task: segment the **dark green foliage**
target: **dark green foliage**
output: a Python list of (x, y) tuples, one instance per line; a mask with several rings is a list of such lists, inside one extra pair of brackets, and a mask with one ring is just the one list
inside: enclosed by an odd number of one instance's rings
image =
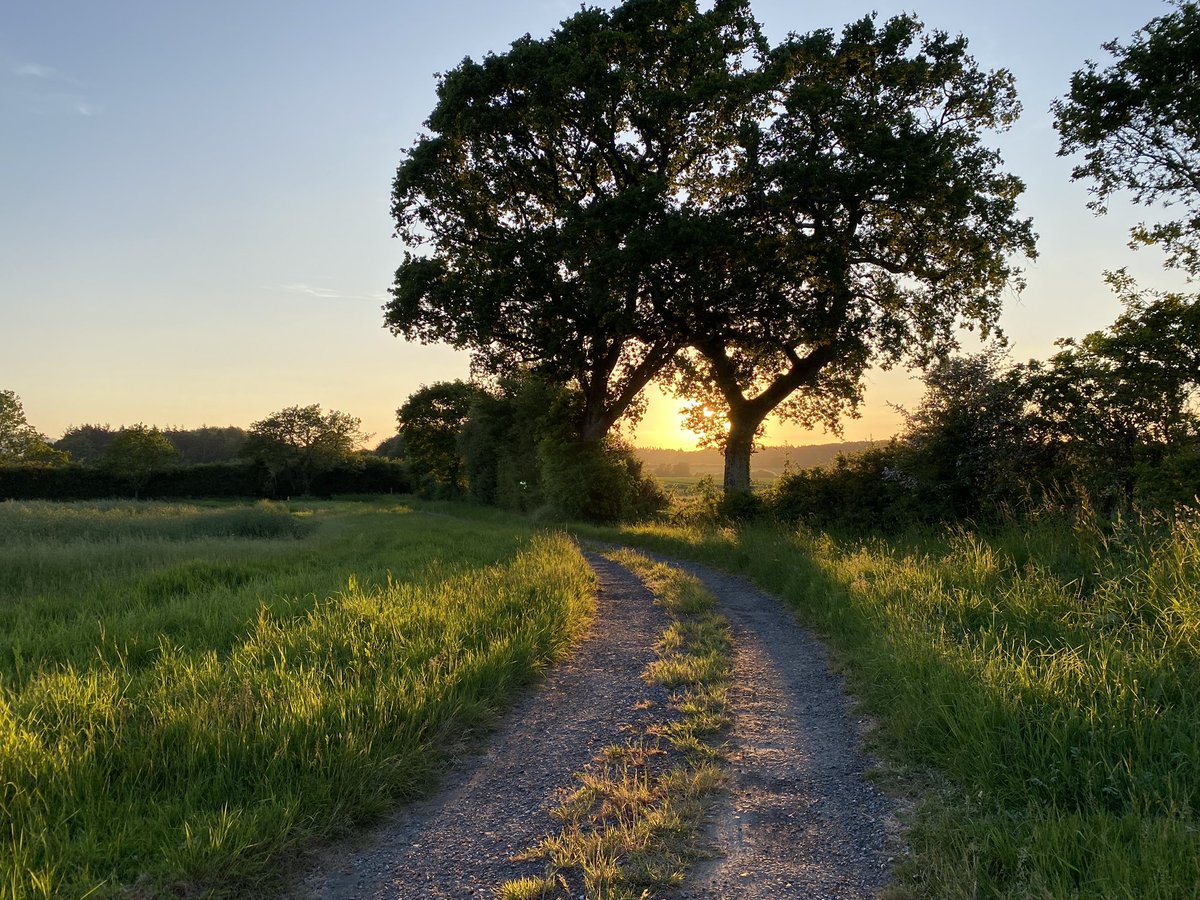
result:
[(539, 459), (539, 446), (551, 433), (561, 439), (570, 426), (561, 420), (569, 406), (569, 391), (519, 372), (499, 380), (494, 393), (485, 393), (477, 398), (461, 433), (458, 446), (470, 495), (480, 502), (528, 513), (543, 506), (542, 469)]
[(315, 476), (328, 469), (357, 463), (357, 448), (363, 437), (359, 430), (360, 419), (336, 410), (323, 412), (319, 403), (303, 407), (289, 407), (251, 425), (249, 437), (241, 450), (242, 456), (263, 466), (271, 479), (271, 492), (283, 495), (308, 494)]
[(461, 496), (466, 488), (463, 465), (458, 446), (459, 437), (475, 402), (487, 395), (482, 389), (472, 384), (458, 380), (451, 382), (439, 382), (416, 390), (397, 411), (399, 436), (403, 441), (407, 461), (414, 477), (425, 483), (422, 493), (432, 497), (447, 498)]
[(113, 474), (99, 469), (72, 464), (64, 466), (0, 466), (0, 500), (85, 500), (122, 497), (128, 494), (128, 484)]
[[(264, 467), (252, 462), (237, 462), (178, 466), (151, 474), (139, 494), (144, 499), (275, 498), (277, 485)], [(70, 464), (63, 466), (0, 466), (0, 500), (85, 500), (132, 497), (133, 491), (128, 481), (100, 468)], [(394, 460), (365, 457), (352, 464), (336, 466), (318, 473), (313, 479), (310, 489), (319, 496), (364, 494), (397, 494), (411, 492), (413, 486), (405, 465)]]
[(1200, 6), (1190, 0), (1174, 0), (1174, 11), (1151, 20), (1125, 45), (1114, 40), (1103, 46), (1115, 61), (1103, 71), (1092, 61), (1073, 75), (1069, 95), (1053, 105), (1061, 141), (1059, 156), (1084, 152), (1084, 160), (1073, 168), (1072, 178), (1089, 180), (1096, 199), (1089, 204), (1096, 212), (1105, 213), (1109, 196), (1128, 191), (1139, 206), (1177, 209), (1176, 218), (1157, 223), (1140, 223), (1131, 230), (1131, 245), (1159, 245), (1168, 253), (1168, 264), (1180, 266), (1193, 275), (1200, 274)]
[(198, 464), (236, 461), (248, 437), (247, 430), (232, 426), (222, 427), (203, 426), (193, 429), (168, 428), (163, 432), (180, 454), (180, 461), (186, 464)]
[(810, 468), (787, 473), (774, 484), (764, 497), (767, 510), (780, 521), (791, 524), (802, 523), (818, 527), (839, 527), (860, 530), (892, 530), (922, 519), (922, 514), (930, 511), (921, 506), (915, 495), (914, 482), (906, 477), (898, 465), (903, 451), (898, 443), (894, 442), (885, 447), (872, 448), (854, 455), (839, 457), (833, 466), (828, 468)]
[(1200, 417), (1195, 403), (1200, 385), (1200, 300), (1195, 296), (1137, 291), (1123, 272), (1108, 276), (1127, 309), (1111, 327), (1080, 339), (1059, 341), (1060, 351), (1044, 363), (1031, 363), (1025, 372), (1034, 406), (1033, 423), (1042, 441), (1053, 449), (1094, 505), (1104, 512), (1140, 499), (1139, 482), (1155, 483), (1152, 493), (1159, 500), (1171, 495), (1182, 503), (1194, 498), (1186, 486), (1195, 481), (1183, 471), (1179, 490), (1165, 490), (1163, 472), (1178, 469), (1177, 458), (1185, 458), (1200, 443)]
[(135, 499), (154, 473), (170, 468), (178, 462), (179, 453), (162, 432), (155, 427), (149, 427), (139, 423), (121, 430), (108, 445), (100, 461), (101, 467), (126, 481), (131, 486)]
[(1044, 482), (1054, 461), (1055, 449), (1036, 441), (1027, 409), (1031, 391), (1023, 369), (1011, 367), (997, 349), (969, 356), (947, 358), (928, 371), (925, 378), (926, 392), (918, 408), (908, 415), (902, 443), (895, 460), (897, 482), (908, 484), (915, 494), (914, 500), (928, 521), (991, 518), (1002, 512), (1026, 505), (1031, 494), (1039, 503), (1048, 485)]
[[(227, 462), (195, 465), (183, 465), (155, 473), (146, 483), (142, 496), (155, 499), (212, 498), (262, 498), (270, 496), (267, 492), (268, 482), (267, 474), (261, 466), (244, 462)], [(128, 496), (123, 494), (107, 496)]]
[(85, 424), (78, 426), (70, 426), (65, 432), (53, 445), (58, 450), (68, 453), (72, 462), (83, 464), (92, 464), (99, 463), (109, 445), (119, 432), (106, 424)]
[(1200, 377), (1200, 304), (1195, 298), (1169, 294), (1139, 294), (1123, 293), (1127, 310), (1110, 328), (1059, 344), (1063, 349), (1047, 361), (1007, 367), (995, 352), (947, 360), (927, 373), (925, 396), (915, 413), (908, 414), (906, 432), (889, 446), (839, 461), (832, 470), (810, 469), (785, 475), (770, 492), (768, 506), (781, 521), (866, 528), (964, 520), (993, 521), (1049, 505), (1096, 512), (1107, 518), (1133, 507), (1171, 511), (1176, 504), (1195, 503), (1200, 493), (1200, 420), (1195, 403)]
[(376, 456), (399, 460), (404, 460), (407, 456), (407, 449), (403, 437), (397, 434), (386, 439), (378, 444), (373, 452)]
[(414, 492), (416, 486), (407, 465), (399, 460), (362, 455), (343, 463), (317, 472), (312, 479), (311, 490), (314, 495), (322, 497), (359, 494), (401, 494)]
[(646, 518), (664, 509), (667, 504), (667, 496), (656, 480), (643, 474), (641, 463), (630, 448), (611, 440), (603, 442), (558, 442), (547, 439), (542, 442), (539, 455), (542, 469), (542, 492), (553, 513), (564, 518), (606, 524)]

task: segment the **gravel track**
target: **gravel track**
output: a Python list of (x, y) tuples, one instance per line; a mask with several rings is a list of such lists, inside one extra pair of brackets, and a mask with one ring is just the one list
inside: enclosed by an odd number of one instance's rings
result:
[[(462, 759), (450, 770), (436, 796), (407, 806), (354, 843), (326, 847), (289, 891), (292, 898), (430, 898), (489, 897), (503, 880), (544, 872), (542, 861), (515, 863), (510, 858), (557, 828), (548, 812), (573, 785), (573, 774), (585, 768), (604, 746), (621, 741), (664, 712), (665, 692), (640, 678), (669, 619), (640, 581), (621, 566), (589, 553), (588, 560), (600, 578), (597, 619), (575, 652), (510, 711), (480, 753)], [(888, 835), (896, 833), (891, 802), (864, 777), (872, 761), (859, 750), (864, 729), (830, 664), (828, 652), (778, 601), (741, 579), (690, 563), (655, 557), (700, 577), (731, 623), (735, 645), (730, 796), (713, 810), (709, 839), (721, 856), (696, 865), (676, 900), (708, 898), (862, 898), (876, 896), (888, 882)]]

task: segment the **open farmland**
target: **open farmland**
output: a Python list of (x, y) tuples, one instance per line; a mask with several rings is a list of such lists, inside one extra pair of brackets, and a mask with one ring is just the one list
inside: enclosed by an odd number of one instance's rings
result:
[(0, 897), (113, 895), (128, 889), (147, 894), (196, 889), (244, 891), (263, 882), (288, 850), (364, 819), (430, 788), (447, 746), (482, 724), (523, 684), (565, 649), (591, 615), (592, 574), (566, 538), (532, 535), (526, 527), (422, 514), (393, 501), (355, 504), (176, 506), (159, 504), (0, 504), (0, 806)]

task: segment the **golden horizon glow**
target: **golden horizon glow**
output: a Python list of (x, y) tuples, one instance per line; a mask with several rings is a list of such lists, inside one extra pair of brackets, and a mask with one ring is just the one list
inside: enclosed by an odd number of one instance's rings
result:
[[(767, 420), (763, 442), (768, 445), (790, 445), (795, 446), (869, 440), (886, 441), (901, 430), (904, 419), (894, 406), (886, 406), (882, 409), (867, 409), (862, 418), (848, 419), (842, 423), (843, 433), (839, 435), (819, 429), (807, 429), (771, 418)], [(626, 435), (636, 447), (689, 451), (700, 449), (701, 435), (683, 425), (683, 410), (687, 408), (688, 401), (682, 401), (653, 387), (648, 390), (646, 413), (635, 429), (629, 429)], [(874, 387), (886, 387), (889, 394), (897, 397), (902, 404), (912, 404), (920, 392), (906, 373), (880, 373), (883, 377), (874, 380)]]

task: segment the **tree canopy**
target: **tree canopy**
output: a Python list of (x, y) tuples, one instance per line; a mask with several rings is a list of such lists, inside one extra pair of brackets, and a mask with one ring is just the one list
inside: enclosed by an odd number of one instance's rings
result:
[(119, 432), (108, 424), (84, 424), (77, 426), (69, 426), (60, 438), (54, 442), (54, 447), (58, 450), (68, 453), (73, 462), (85, 464), (95, 464), (100, 462), (106, 450)]
[(484, 391), (472, 384), (459, 380), (451, 382), (439, 382), (416, 390), (397, 411), (399, 435), (403, 440), (410, 466), (414, 473), (432, 479), (439, 493), (456, 496), (466, 489), (462, 462), (458, 450), (459, 436), (475, 403), (487, 395)]
[(1095, 199), (1089, 204), (1096, 212), (1105, 213), (1110, 196), (1127, 190), (1135, 203), (1146, 207), (1178, 207), (1179, 214), (1162, 222), (1137, 224), (1131, 231), (1132, 245), (1158, 244), (1168, 253), (1168, 264), (1181, 266), (1193, 276), (1200, 275), (1200, 8), (1195, 2), (1176, 1), (1174, 11), (1151, 20), (1126, 45), (1115, 40), (1102, 46), (1115, 60), (1104, 70), (1091, 60), (1072, 76), (1069, 94), (1053, 106), (1061, 141), (1059, 156), (1085, 153), (1072, 172), (1073, 179), (1089, 179)]
[(596, 440), (632, 407), (646, 384), (671, 365), (682, 394), (727, 414), (727, 489), (747, 489), (752, 438), (769, 412), (831, 423), (858, 403), (860, 374), (871, 361), (928, 360), (953, 347), (958, 326), (994, 327), (1002, 290), (1020, 283), (1009, 256), (1033, 253), (1034, 235), (1015, 207), (1022, 186), (980, 140), (985, 130), (1006, 128), (1019, 111), (1010, 73), (979, 71), (961, 38), (929, 32), (912, 16), (856, 21), (840, 37), (822, 30), (769, 47), (745, 0), (719, 0), (707, 12), (687, 0), (631, 0), (610, 11), (583, 9), (545, 40), (521, 39), (506, 53), (464, 63), (441, 79), (437, 108), (398, 170), (392, 198), (398, 233), (409, 247), (386, 308), (386, 323), (397, 335), (472, 349), (476, 365), (492, 375), (521, 368), (580, 390), (579, 432)]
[(0, 390), (0, 464), (13, 465), (49, 465), (67, 462), (68, 455), (51, 447), (44, 436), (28, 423), (21, 400), (13, 390)]
[(306, 493), (311, 485), (313, 475), (350, 459), (364, 438), (359, 429), (361, 419), (336, 410), (322, 411), (320, 403), (302, 407), (296, 406), (286, 408), (252, 424), (241, 452), (243, 456), (263, 464), (274, 479), (282, 477), (288, 480), (299, 493)]
[(133, 486), (135, 498), (139, 495), (154, 473), (170, 467), (178, 461), (179, 453), (164, 434), (157, 428), (138, 423), (121, 429), (108, 444), (100, 461), (101, 466), (126, 480)]
[(441, 78), (427, 131), (408, 152), (396, 175), (392, 202), (398, 232), (410, 249), (397, 273), (385, 321), (396, 335), (471, 349), (478, 367), (492, 375), (528, 367), (534, 374), (576, 386), (583, 397), (578, 428), (585, 439), (597, 439), (637, 403), (640, 392), (682, 345), (682, 336), (667, 325), (660, 309), (672, 287), (669, 262), (686, 218), (709, 203), (714, 174), (722, 169), (750, 96), (742, 67), (761, 52), (762, 39), (745, 0), (719, 0), (704, 13), (693, 0), (639, 0), (608, 11), (589, 7), (569, 18), (545, 41), (523, 37), (507, 53), (464, 62)]
[(1006, 129), (1020, 112), (1011, 75), (1006, 71), (984, 72), (968, 54), (966, 39), (924, 29), (913, 16), (901, 15), (879, 24), (872, 15), (847, 26), (839, 38), (827, 29), (791, 38), (775, 48), (757, 78), (770, 105), (739, 131), (739, 147), (715, 200), (677, 307), (693, 353), (676, 369), (679, 393), (696, 401), (692, 424), (718, 429), (711, 436), (726, 449), (726, 490), (749, 490), (749, 455), (755, 434), (768, 414), (833, 425), (859, 401), (861, 374), (870, 363), (931, 362), (954, 348), (960, 327), (995, 328), (1004, 291), (1021, 284), (1012, 255), (1035, 255), (1032, 225), (1016, 213), (1022, 182), (1003, 170), (999, 153), (983, 145), (984, 132)]

